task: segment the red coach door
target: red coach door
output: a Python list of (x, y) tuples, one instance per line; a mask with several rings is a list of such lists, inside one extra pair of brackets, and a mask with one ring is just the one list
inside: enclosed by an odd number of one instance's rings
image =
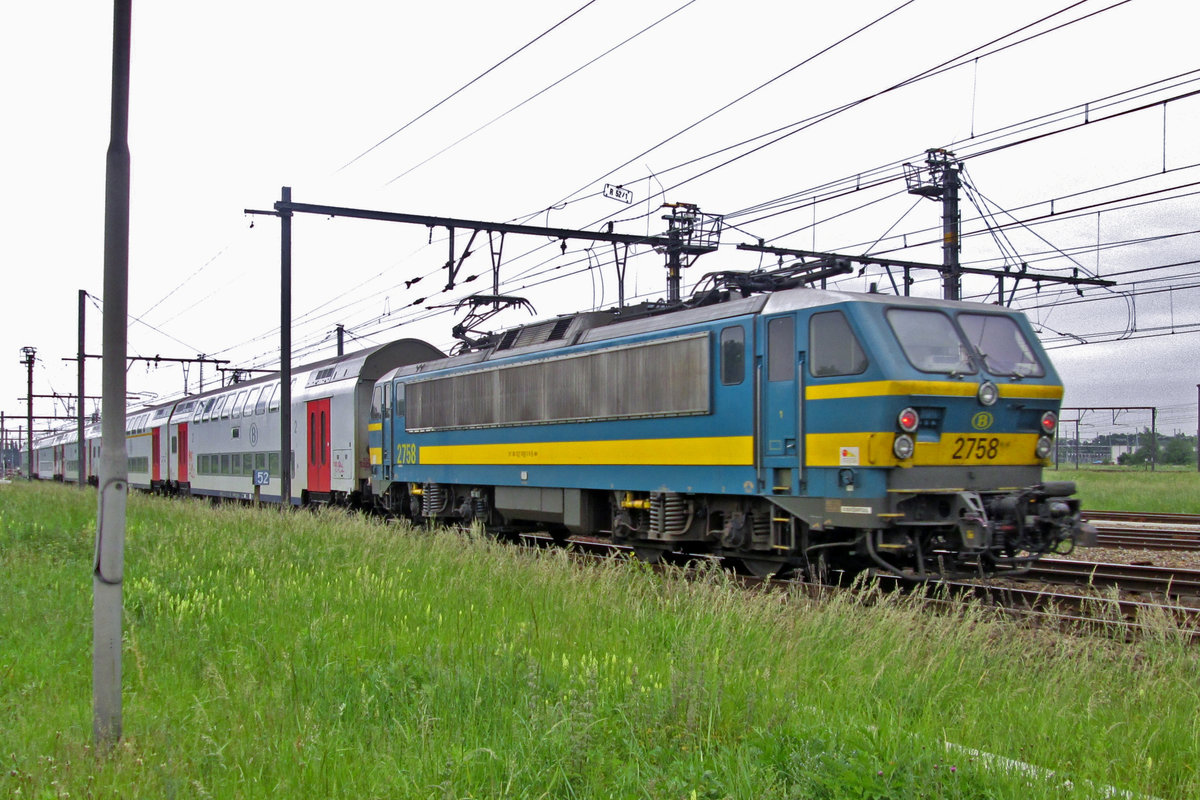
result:
[(161, 426), (152, 429), (152, 482), (161, 482)]
[(307, 402), (308, 434), (308, 445), (307, 450), (308, 488), (310, 492), (330, 492), (331, 465), (330, 398), (325, 398)]
[(189, 482), (189, 476), (188, 427), (188, 423), (182, 423), (178, 425), (178, 462), (177, 473), (179, 482)]

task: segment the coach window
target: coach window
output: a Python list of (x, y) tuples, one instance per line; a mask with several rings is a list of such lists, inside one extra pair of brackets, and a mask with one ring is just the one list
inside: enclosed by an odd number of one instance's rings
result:
[(233, 394), (229, 394), (222, 397), (219, 405), (220, 409), (220, 419), (229, 419), (231, 407), (235, 398)]
[(794, 329), (794, 317), (787, 316), (773, 319), (768, 322), (768, 381), (794, 380), (796, 363)]
[(242, 413), (242, 410), (248, 390), (242, 390), (237, 395), (234, 401), (231, 413), (231, 417), (235, 419), (240, 417)]
[(815, 313), (810, 319), (809, 332), (809, 366), (811, 374), (815, 377), (856, 375), (866, 371), (869, 361), (842, 311)]
[(211, 398), (204, 402), (203, 409), (201, 416), (201, 422), (205, 422), (209, 421), (212, 410), (216, 402), (216, 398)]
[(280, 407), (280, 384), (275, 384), (272, 391), (267, 410), (270, 412), (277, 412)]
[(721, 332), (721, 380), (724, 385), (734, 385), (741, 384), (744, 379), (745, 349), (745, 336), (744, 329), (740, 326), (725, 327)]
[(268, 404), (269, 394), (273, 389), (278, 390), (278, 384), (274, 384), (273, 386), (264, 387), (263, 391), (260, 395), (258, 401), (255, 406), (255, 414), (260, 415), (266, 413), (267, 406)]
[(247, 417), (252, 415), (255, 404), (260, 394), (263, 390), (263, 387), (255, 387), (250, 390), (243, 409), (243, 416)]

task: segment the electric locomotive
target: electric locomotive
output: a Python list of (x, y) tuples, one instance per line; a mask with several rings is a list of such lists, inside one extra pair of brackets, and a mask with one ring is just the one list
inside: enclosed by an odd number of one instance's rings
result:
[(560, 316), (494, 335), (449, 358), (401, 366), (376, 381), (368, 423), (371, 503), (388, 513), (435, 522), (479, 523), (498, 531), (546, 530), (555, 536), (605, 534), (650, 561), (674, 550), (736, 558), (756, 573), (874, 568), (914, 578), (1021, 566), (1090, 537), (1071, 483), (1042, 481), (1057, 429), (1062, 385), (1024, 315), (993, 305), (798, 288), (740, 297), (727, 293), (688, 309), (644, 307)]

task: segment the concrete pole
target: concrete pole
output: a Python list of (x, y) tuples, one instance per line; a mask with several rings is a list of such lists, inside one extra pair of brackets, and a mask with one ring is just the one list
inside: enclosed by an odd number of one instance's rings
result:
[(1151, 471), (1155, 471), (1156, 467), (1156, 463), (1159, 457), (1159, 445), (1157, 435), (1157, 407), (1151, 407), (1152, 417), (1152, 424), (1151, 428), (1152, 432)]
[(32, 347), (21, 348), (26, 360), (22, 362), (27, 368), (28, 381), (27, 392), (27, 412), (26, 441), (27, 457), (28, 461), (27, 480), (32, 481), (35, 468), (33, 457), (33, 367), (35, 362), (36, 348)]
[(104, 245), (103, 386), (102, 447), (99, 466), (98, 519), (93, 576), (94, 599), (93, 612), (94, 653), (93, 662), (93, 738), (98, 752), (109, 752), (122, 736), (122, 699), (121, 695), (123, 580), (128, 464), (125, 439), (126, 354), (127, 348), (130, 161), (128, 146), (128, 120), (131, 0), (114, 0), (114, 14), (110, 142), (106, 157), (105, 240)]
[(960, 185), (957, 164), (952, 158), (946, 157), (942, 173), (943, 235), (944, 299), (961, 300), (961, 276), (959, 232), (959, 203), (958, 190)]
[(77, 365), (78, 369), (77, 412), (77, 442), (78, 482), (81, 489), (87, 485), (87, 456), (84, 425), (85, 371), (85, 303), (87, 292), (81, 288), (78, 292), (78, 358)]
[[(291, 332), (292, 211), (287, 208), (279, 208), (281, 227), (281, 323), (280, 343), (281, 415), (281, 445), (280, 456), (281, 508), (290, 507), (291, 493), (292, 408), (291, 403)], [(281, 187), (281, 204), (291, 204), (291, 187)]]

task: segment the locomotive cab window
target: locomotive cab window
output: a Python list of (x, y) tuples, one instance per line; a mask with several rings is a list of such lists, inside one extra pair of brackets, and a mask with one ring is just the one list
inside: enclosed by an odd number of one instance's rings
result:
[(737, 385), (742, 383), (744, 379), (745, 357), (745, 332), (741, 326), (726, 327), (721, 331), (720, 340), (721, 365), (720, 369), (722, 384), (727, 385)]
[(406, 416), (405, 384), (398, 382), (395, 385), (394, 397), (389, 401), (394, 407), (394, 412), (395, 416), (400, 417)]
[(844, 314), (840, 311), (815, 313), (809, 320), (809, 368), (812, 375), (816, 377), (855, 375), (865, 372), (868, 366), (868, 361), (864, 351), (852, 330)]
[(373, 391), (369, 416), (369, 422), (380, 422), (383, 418), (383, 393), (386, 385), (382, 386), (376, 386)]
[(796, 354), (793, 316), (773, 318), (768, 322), (767, 335), (768, 343), (767, 366), (768, 380), (772, 382), (795, 379)]
[(994, 375), (1013, 377), (1042, 377), (1046, 372), (1028, 341), (1014, 320), (1007, 316), (991, 314), (973, 314), (963, 313), (958, 316), (958, 320), (972, 346), (982, 357), (984, 368)]
[(976, 372), (969, 349), (948, 316), (937, 311), (892, 308), (887, 311), (887, 319), (906, 357), (915, 368), (924, 372), (958, 375), (972, 374)]

